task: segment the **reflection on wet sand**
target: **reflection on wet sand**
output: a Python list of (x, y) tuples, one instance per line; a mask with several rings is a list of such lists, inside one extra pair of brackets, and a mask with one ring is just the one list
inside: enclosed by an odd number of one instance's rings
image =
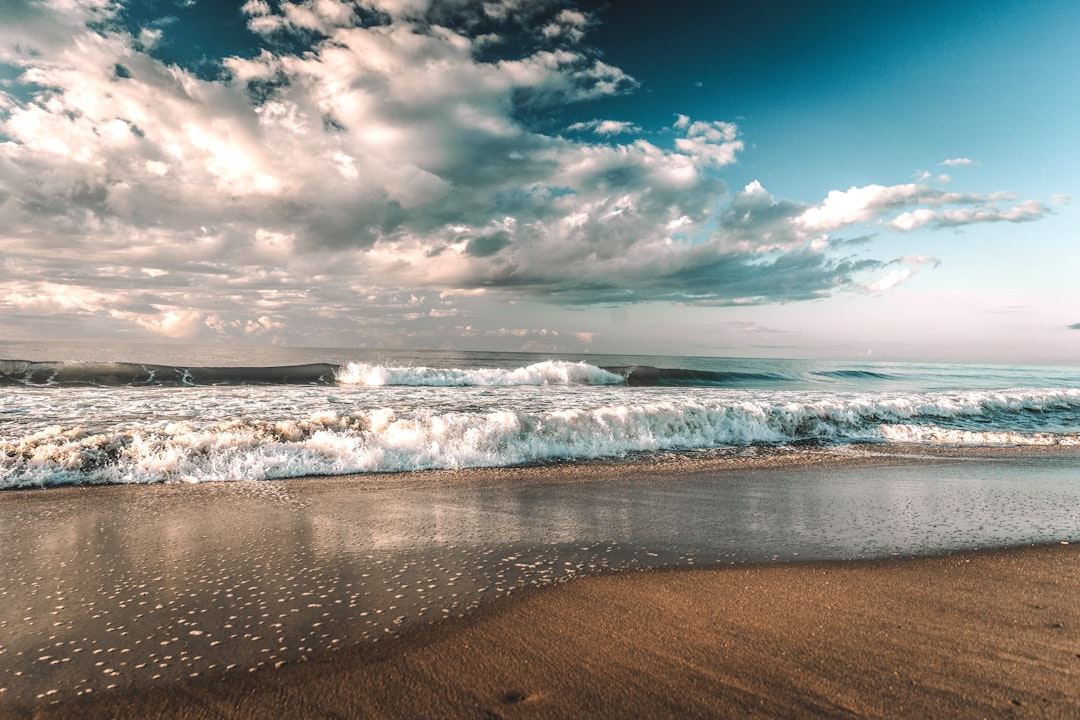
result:
[(673, 467), (604, 465), (193, 485), (119, 486), (0, 494), (0, 519), (5, 536), (0, 592), (0, 705), (47, 702), (123, 687), (142, 687), (198, 675), (250, 671), (303, 660), (336, 648), (378, 642), (420, 624), (458, 615), (523, 587), (553, 584), (584, 573), (671, 565), (865, 557), (1053, 541), (1080, 536), (1080, 518), (1061, 509), (1080, 507), (1080, 488), (1072, 471), (1076, 455), (1040, 454), (947, 462), (910, 458), (867, 463), (724, 469), (688, 461)]

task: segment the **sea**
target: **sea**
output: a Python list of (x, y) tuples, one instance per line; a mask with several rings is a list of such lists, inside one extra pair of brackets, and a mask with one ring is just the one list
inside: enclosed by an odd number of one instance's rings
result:
[(0, 489), (52, 488), (57, 486), (257, 481), (295, 477), (544, 465), (588, 461), (618, 463), (671, 454), (694, 457), (746, 448), (791, 452), (824, 447), (845, 450), (917, 445), (923, 447), (1080, 447), (1080, 367), (613, 355), (263, 347), (237, 347), (0, 341)]

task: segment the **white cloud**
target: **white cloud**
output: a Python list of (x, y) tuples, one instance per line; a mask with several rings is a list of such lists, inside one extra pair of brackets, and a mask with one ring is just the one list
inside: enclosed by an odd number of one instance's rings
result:
[(831, 232), (860, 223), (879, 222), (889, 229), (907, 232), (925, 226), (942, 227), (955, 227), (986, 222), (1025, 222), (1040, 219), (1050, 212), (1048, 206), (1035, 201), (1024, 201), (1012, 207), (1002, 208), (999, 203), (1013, 199), (1006, 194), (994, 193), (985, 195), (948, 192), (923, 184), (910, 183), (891, 186), (872, 185), (861, 187), (853, 187), (846, 191), (831, 191), (822, 203), (806, 209), (796, 221), (800, 228), (808, 233)]
[(641, 132), (641, 128), (632, 122), (626, 121), (604, 120), (593, 119), (595, 120), (578, 122), (571, 124), (567, 129), (571, 131), (585, 131), (590, 130), (599, 135), (612, 135), (632, 133), (637, 133)]
[(916, 255), (903, 258), (895, 262), (906, 264), (908, 266), (889, 272), (875, 281), (867, 283), (861, 286), (862, 291), (872, 294), (880, 294), (892, 289), (906, 282), (916, 274), (922, 266), (930, 264), (935, 267), (941, 263), (937, 258), (927, 255)]
[(47, 282), (37, 283), (13, 282), (8, 284), (7, 293), (2, 297), (5, 303), (21, 311), (66, 312), (86, 312), (93, 313), (106, 309), (115, 297), (80, 286)]
[(938, 210), (923, 208), (902, 213), (885, 224), (893, 230), (908, 231), (926, 226), (939, 227), (957, 227), (979, 223), (994, 222), (1010, 222), (1014, 223), (1035, 221), (1045, 216), (1050, 211), (1047, 206), (1035, 201), (1026, 201), (1008, 208), (1001, 208), (991, 205), (985, 205), (977, 207), (953, 208)]
[(679, 115), (674, 127), (685, 132), (685, 137), (677, 138), (675, 144), (677, 149), (699, 160), (717, 167), (721, 167), (735, 162), (736, 154), (745, 148), (743, 142), (737, 139), (738, 129), (735, 124), (721, 121), (705, 122), (701, 121), (691, 122), (687, 116)]
[(138, 322), (154, 332), (172, 338), (189, 338), (197, 335), (204, 322), (204, 316), (201, 312), (182, 309), (173, 309), (162, 312), (158, 319), (144, 316), (139, 318)]
[(884, 213), (939, 194), (924, 185), (912, 184), (890, 186), (874, 185), (859, 187), (853, 187), (846, 191), (831, 191), (821, 204), (807, 209), (799, 219), (799, 223), (807, 232), (829, 232), (851, 225), (875, 219)]
[(888, 224), (893, 229), (901, 231), (910, 231), (924, 226), (933, 221), (937, 218), (937, 213), (933, 210), (925, 208), (921, 208), (915, 210), (902, 213), (890, 220)]
[(867, 292), (874, 293), (882, 293), (907, 281), (911, 276), (915, 274), (916, 270), (911, 268), (903, 268), (891, 272), (874, 282), (869, 283), (864, 286)]
[(568, 9), (563, 9), (553, 20), (542, 28), (541, 33), (549, 39), (560, 38), (565, 38), (573, 42), (580, 42), (585, 37), (585, 30), (589, 23), (589, 19), (586, 14), (576, 10)]
[(940, 166), (951, 167), (974, 166), (978, 166), (980, 162), (964, 157), (953, 158), (947, 159), (939, 163)]

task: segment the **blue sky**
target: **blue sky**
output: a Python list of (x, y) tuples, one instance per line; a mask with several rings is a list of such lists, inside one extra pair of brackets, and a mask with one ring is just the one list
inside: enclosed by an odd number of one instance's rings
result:
[(0, 334), (11, 339), (73, 339), (716, 355), (1049, 362), (1080, 359), (1080, 255), (1075, 205), (1080, 59), (1074, 40), (1080, 6), (1071, 2), (563, 2), (552, 0), (245, 0), (14, 0), (0, 9)]

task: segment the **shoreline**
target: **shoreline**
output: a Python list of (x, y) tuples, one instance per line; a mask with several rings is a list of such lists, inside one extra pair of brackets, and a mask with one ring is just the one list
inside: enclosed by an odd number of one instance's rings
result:
[(245, 718), (358, 717), (712, 717), (738, 714), (754, 717), (1070, 717), (1080, 703), (1080, 586), (1080, 545), (1056, 545), (949, 554), (936, 557), (651, 570), (588, 577), (501, 600), (465, 617), (417, 630), (383, 647), (346, 649), (306, 662), (255, 672), (185, 680), (171, 685), (92, 696), (26, 711), (0, 706), (0, 718)]
[(368, 485), (393, 484), (414, 481), (444, 483), (496, 482), (500, 480), (539, 483), (575, 481), (579, 478), (590, 481), (627, 475), (660, 476), (686, 472), (698, 474), (803, 468), (817, 466), (840, 465), (855, 467), (884, 466), (914, 462), (931, 464), (963, 461), (998, 460), (1063, 456), (1080, 458), (1080, 444), (972, 445), (893, 442), (857, 442), (843, 445), (785, 444), (775, 445), (759, 443), (711, 450), (641, 452), (622, 457), (568, 460), (519, 465), (472, 466), (450, 469), (399, 470), (333, 474), (316, 474), (254, 479), (186, 482), (60, 484), (29, 487), (0, 488), (0, 495), (114, 487), (196, 486), (223, 483), (271, 483), (361, 481)]

